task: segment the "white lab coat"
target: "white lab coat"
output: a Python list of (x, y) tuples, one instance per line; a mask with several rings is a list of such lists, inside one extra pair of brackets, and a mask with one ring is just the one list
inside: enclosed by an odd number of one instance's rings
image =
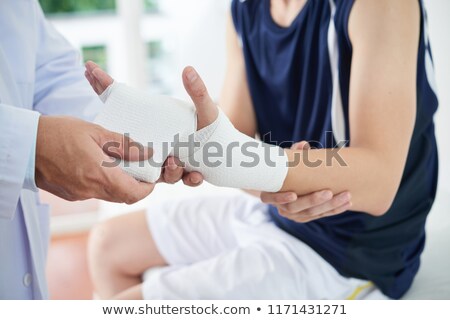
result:
[(44, 299), (48, 297), (45, 273), (45, 267), (49, 236), (49, 211), (47, 206), (40, 204), (34, 181), (34, 154), (39, 115), (71, 115), (91, 121), (102, 105), (84, 78), (84, 69), (80, 63), (79, 54), (45, 19), (37, 0), (0, 0), (0, 7), (0, 299)]

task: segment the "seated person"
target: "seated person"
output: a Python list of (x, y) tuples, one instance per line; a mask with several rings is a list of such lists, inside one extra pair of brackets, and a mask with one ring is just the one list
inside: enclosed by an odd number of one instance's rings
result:
[[(358, 298), (363, 290), (373, 290), (380, 297), (399, 298), (408, 290), (418, 269), (425, 239), (425, 220), (434, 200), (437, 181), (437, 150), (434, 132), (433, 117), (438, 104), (434, 89), (432, 62), (423, 1), (391, 0), (323, 1), (233, 0), (228, 29), (228, 65), (221, 106), (236, 129), (252, 138), (259, 135), (263, 141), (284, 148), (284, 156), (291, 161), (300, 153), (304, 160), (273, 175), (280, 183), (267, 188), (255, 183), (262, 201), (249, 195), (172, 201), (142, 212), (112, 219), (101, 224), (93, 232), (90, 244), (90, 267), (96, 291), (101, 298), (136, 299), (331, 299)], [(217, 122), (218, 112), (200, 78), (192, 68), (187, 68), (182, 77), (197, 109), (197, 129), (201, 130)], [(113, 80), (91, 63), (86, 75), (97, 92), (102, 95)], [(151, 267), (155, 269), (142, 284), (142, 274)], [(307, 143), (293, 144), (306, 139), (314, 149), (308, 151)]]

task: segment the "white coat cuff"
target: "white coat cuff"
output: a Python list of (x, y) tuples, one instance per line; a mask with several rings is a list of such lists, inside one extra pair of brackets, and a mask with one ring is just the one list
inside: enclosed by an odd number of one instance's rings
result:
[(26, 189), (33, 191), (38, 191), (38, 189), (35, 182), (35, 163), (36, 153), (36, 149), (37, 129), (35, 133), (35, 138), (33, 139), (33, 143), (30, 150), (30, 155), (26, 173), (23, 187)]
[[(34, 159), (34, 151), (36, 142), (38, 125), (40, 115), (38, 112), (0, 104), (0, 196), (0, 218), (13, 219), (18, 203), (21, 190), (25, 187), (29, 188), (34, 186), (34, 161), (30, 162), (30, 158)], [(33, 176), (32, 181), (28, 177)]]

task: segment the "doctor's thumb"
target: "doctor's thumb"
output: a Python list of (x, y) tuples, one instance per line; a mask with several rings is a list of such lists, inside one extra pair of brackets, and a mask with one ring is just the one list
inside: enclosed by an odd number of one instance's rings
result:
[(109, 156), (114, 158), (132, 162), (143, 161), (147, 160), (151, 158), (153, 154), (153, 149), (145, 147), (141, 144), (134, 141), (128, 136), (106, 130), (104, 130), (100, 139), (100, 144), (105, 154)]
[(203, 81), (198, 74), (194, 68), (190, 67), (186, 67), (183, 73), (183, 82), (186, 90), (189, 95), (193, 101), (195, 105), (197, 112), (197, 131), (207, 126), (216, 120), (218, 115), (218, 108), (214, 102), (209, 95), (208, 91)]

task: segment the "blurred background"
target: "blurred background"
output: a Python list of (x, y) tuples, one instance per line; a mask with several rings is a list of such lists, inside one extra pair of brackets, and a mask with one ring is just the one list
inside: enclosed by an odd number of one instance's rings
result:
[[(116, 79), (147, 90), (152, 93), (167, 94), (187, 99), (181, 83), (181, 71), (187, 65), (195, 66), (204, 78), (212, 96), (218, 100), (225, 69), (225, 26), (231, 0), (39, 0), (48, 18), (55, 26), (80, 52), (83, 60), (94, 60)], [(154, 193), (142, 202), (132, 206), (112, 204), (94, 200), (85, 202), (69, 203), (46, 193), (42, 193), (43, 201), (52, 205), (52, 240), (49, 253), (48, 274), (52, 299), (91, 299), (93, 292), (86, 265), (86, 246), (89, 230), (100, 220), (114, 216), (148, 208), (153, 203), (169, 199), (216, 193), (233, 193), (238, 191), (212, 187), (206, 184), (194, 190), (178, 184), (174, 186), (158, 185)], [(450, 242), (450, 207), (450, 144), (445, 140), (450, 139), (450, 127), (448, 123), (450, 116), (450, 43), (448, 35), (450, 28), (450, 0), (424, 0), (428, 10), (430, 35), (432, 44), (440, 102), (440, 109), (436, 117), (438, 141), (440, 149), (440, 182), (437, 200), (427, 226), (429, 237), (421, 271), (413, 287), (421, 289), (424, 295), (429, 291), (436, 291), (435, 283), (443, 281), (436, 276), (448, 273), (449, 265), (435, 262), (442, 254), (442, 243)], [(447, 244), (444, 255), (450, 256)], [(450, 289), (450, 280), (444, 284)]]

